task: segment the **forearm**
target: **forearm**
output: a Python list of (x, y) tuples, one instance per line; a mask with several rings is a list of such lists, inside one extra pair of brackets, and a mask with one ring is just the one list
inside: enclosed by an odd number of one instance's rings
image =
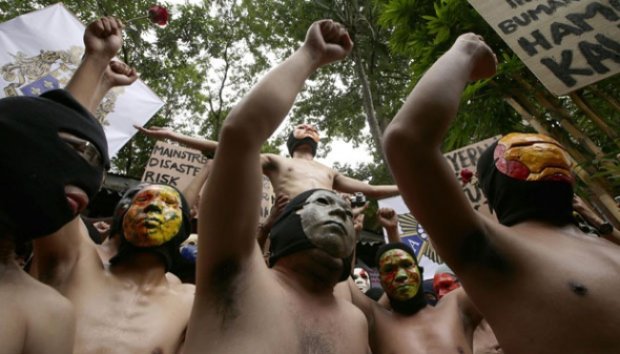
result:
[(203, 165), (201, 169), (198, 173), (192, 180), (190, 184), (183, 190), (183, 194), (186, 199), (187, 203), (191, 206), (195, 205), (198, 201), (199, 194), (209, 174), (210, 160)]
[[(226, 120), (223, 130), (232, 129), (243, 132), (245, 144), (250, 144), (258, 148), (269, 138), (286, 115), (292, 106), (297, 95), (301, 90), (306, 79), (317, 69), (318, 64), (303, 46), (282, 63), (267, 74), (232, 111)], [(248, 124), (251, 120), (252, 124)]]
[(369, 185), (370, 189), (365, 195), (370, 198), (374, 199), (378, 199), (385, 198), (398, 195), (399, 193), (398, 187), (395, 185), (377, 185), (375, 186)]
[(449, 126), (456, 115), (463, 90), (468, 81), (472, 65), (470, 59), (458, 51), (451, 49), (442, 56), (424, 75), (415, 87), (398, 113), (386, 131), (396, 131), (400, 134), (406, 134), (407, 141), (423, 147), (439, 147)]
[(95, 113), (97, 107), (109, 89), (109, 87), (106, 88), (103, 78), (103, 75), (109, 62), (109, 58), (96, 55), (86, 55), (84, 59), (71, 78), (65, 89), (71, 93), (75, 99), (92, 113)]
[(390, 227), (388, 228), (383, 228), (385, 229), (388, 240), (388, 243), (397, 243), (401, 242), (400, 236), (397, 227)]

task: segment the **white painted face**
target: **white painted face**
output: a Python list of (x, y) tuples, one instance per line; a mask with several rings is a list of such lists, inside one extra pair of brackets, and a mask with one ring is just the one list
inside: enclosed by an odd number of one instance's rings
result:
[(355, 267), (353, 273), (353, 278), (356, 286), (364, 293), (366, 293), (370, 288), (370, 282), (369, 275), (366, 271), (366, 270), (360, 267)]
[(355, 244), (355, 234), (353, 226), (352, 213), (351, 208), (347, 202), (334, 192), (323, 190), (319, 190), (309, 196), (301, 209), (296, 212), (300, 217), (303, 230), (310, 242), (333, 257), (340, 258), (344, 258), (350, 256), (353, 251)]

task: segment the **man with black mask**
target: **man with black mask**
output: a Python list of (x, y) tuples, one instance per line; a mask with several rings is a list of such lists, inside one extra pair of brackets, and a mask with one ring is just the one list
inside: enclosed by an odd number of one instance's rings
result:
[[(122, 24), (115, 18), (103, 18), (90, 25), (84, 37), (86, 48), (84, 63), (76, 74), (85, 75), (95, 82), (71, 81), (67, 87), (80, 102), (81, 106), (62, 91), (51, 93), (66, 105), (81, 113), (81, 121), (60, 116), (49, 108), (47, 113), (58, 117), (57, 126), (44, 126), (39, 136), (24, 144), (38, 160), (30, 159), (28, 169), (33, 171), (23, 177), (24, 183), (30, 182), (29, 193), (38, 193), (24, 203), (24, 207), (35, 208), (28, 217), (35, 219), (49, 215), (50, 222), (25, 224), (36, 232), (52, 233), (34, 241), (33, 273), (40, 280), (54, 287), (73, 304), (77, 321), (74, 352), (83, 353), (176, 353), (180, 349), (193, 298), (193, 287), (168, 284), (165, 274), (169, 266), (168, 246), (175, 248), (189, 233), (187, 220), (188, 208), (179, 192), (168, 186), (147, 186), (131, 193), (129, 207), (120, 215), (123, 231), (116, 230), (124, 239), (112, 265), (103, 263), (79, 215), (102, 184), (104, 171), (109, 165), (105, 140), (102, 128), (82, 106), (95, 110), (98, 100), (110, 86), (131, 84), (137, 77), (135, 72), (119, 64), (107, 65), (122, 45)], [(46, 183), (31, 182), (32, 178), (45, 178)], [(100, 74), (93, 70), (102, 63)], [(36, 188), (49, 188), (41, 191)]]
[[(480, 314), (462, 289), (452, 292), (435, 306), (428, 305), (423, 289), (423, 268), (419, 266), (413, 250), (408, 246), (399, 242), (384, 244), (377, 250), (375, 263), (378, 268), (381, 284), (385, 292), (378, 302), (373, 301), (358, 290), (351, 278), (348, 283), (351, 301), (365, 314), (368, 323), (370, 348), (374, 354), (390, 353), (472, 353), (474, 330), (482, 318)], [(380, 208), (380, 219), (389, 219), (391, 222), (382, 222), (383, 225), (397, 225), (397, 215), (391, 208)], [(388, 230), (388, 239), (394, 240), (394, 230)], [(396, 230), (396, 240), (398, 235)]]
[[(353, 44), (345, 28), (332, 20), (323, 20), (311, 24), (304, 42), (291, 56), (268, 72), (231, 112), (224, 122), (212, 170), (201, 199), (198, 229), (199, 234), (195, 300), (185, 346), (185, 353), (287, 353), (291, 354), (314, 353), (367, 353), (367, 328), (361, 312), (351, 304), (334, 297), (333, 290), (335, 284), (348, 275), (348, 268), (355, 243), (351, 208), (347, 202), (331, 190), (321, 189), (304, 191), (293, 197), (274, 224), (272, 235), (271, 269), (266, 266), (256, 239), (262, 186), (260, 149), (285, 117), (308, 77), (321, 67), (344, 58), (350, 53)], [(359, 343), (342, 338), (360, 338)]]
[[(73, 305), (55, 290), (36, 281), (17, 266), (12, 260), (13, 244), (34, 240), (35, 247), (70, 225), (81, 223), (78, 214), (98, 190), (102, 182), (105, 169), (109, 167), (106, 139), (102, 128), (86, 108), (95, 104), (109, 88), (135, 81), (135, 71), (109, 62), (119, 48), (121, 39), (115, 25), (106, 27), (114, 19), (102, 18), (89, 25), (84, 35), (87, 54), (67, 86), (67, 90), (52, 90), (39, 97), (11, 97), (0, 100), (0, 184), (4, 188), (0, 202), (0, 300), (3, 304), (0, 319), (0, 341), (3, 353), (73, 353), (76, 322)], [(49, 278), (39, 277), (41, 281), (50, 284)], [(83, 234), (81, 229), (75, 235)]]
[[(473, 210), (441, 153), (441, 143), (451, 121), (456, 117), (462, 93), (468, 81), (491, 78), (496, 71), (496, 57), (480, 36), (470, 33), (459, 37), (452, 47), (426, 72), (386, 131), (384, 142), (388, 162), (406, 203), (418, 221), (424, 226), (441, 258), (454, 270), (468, 294), (491, 326), (502, 348), (508, 353), (618, 353), (620, 349), (616, 328), (620, 328), (620, 283), (617, 279), (620, 268), (620, 248), (607, 240), (585, 236), (571, 221), (572, 179), (569, 155), (555, 140), (539, 135), (508, 134), (482, 154), (478, 166), (480, 184), (501, 224), (479, 214)], [(418, 166), (424, 166), (424, 173), (420, 173)]]

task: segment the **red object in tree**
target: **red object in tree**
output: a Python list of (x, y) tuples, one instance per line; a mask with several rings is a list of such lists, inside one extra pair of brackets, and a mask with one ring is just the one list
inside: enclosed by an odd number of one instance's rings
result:
[(165, 7), (158, 5), (152, 5), (148, 10), (148, 16), (151, 21), (161, 26), (163, 26), (167, 24), (169, 19), (169, 15), (168, 11)]
[(470, 182), (473, 176), (473, 172), (466, 168), (463, 168), (460, 172), (460, 177), (463, 184), (466, 184)]

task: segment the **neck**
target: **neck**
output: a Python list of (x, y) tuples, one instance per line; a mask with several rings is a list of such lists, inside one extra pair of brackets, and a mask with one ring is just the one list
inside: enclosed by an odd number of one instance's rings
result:
[(14, 257), (15, 245), (11, 238), (7, 236), (2, 236), (4, 237), (0, 237), (0, 264), (4, 265), (13, 264)]
[(308, 149), (299, 148), (293, 151), (293, 156), (291, 157), (298, 159), (313, 160), (314, 158), (311, 151)]
[(331, 257), (324, 252), (317, 249), (310, 249), (293, 254), (282, 258), (275, 264), (273, 268), (284, 282), (291, 287), (315, 294), (332, 294), (334, 286), (337, 284), (339, 276), (342, 271), (342, 260)]
[(539, 220), (526, 220), (509, 227), (517, 232), (524, 233), (531, 233), (531, 230), (548, 230), (548, 232), (554, 232), (560, 234), (573, 237), (585, 237), (584, 233), (574, 224), (567, 224), (562, 226), (558, 226), (552, 223)]
[(149, 286), (161, 284), (166, 282), (165, 273), (165, 266), (157, 254), (146, 252), (141, 253), (137, 253), (118, 262), (110, 267), (110, 271), (117, 276), (128, 280), (138, 285)]

